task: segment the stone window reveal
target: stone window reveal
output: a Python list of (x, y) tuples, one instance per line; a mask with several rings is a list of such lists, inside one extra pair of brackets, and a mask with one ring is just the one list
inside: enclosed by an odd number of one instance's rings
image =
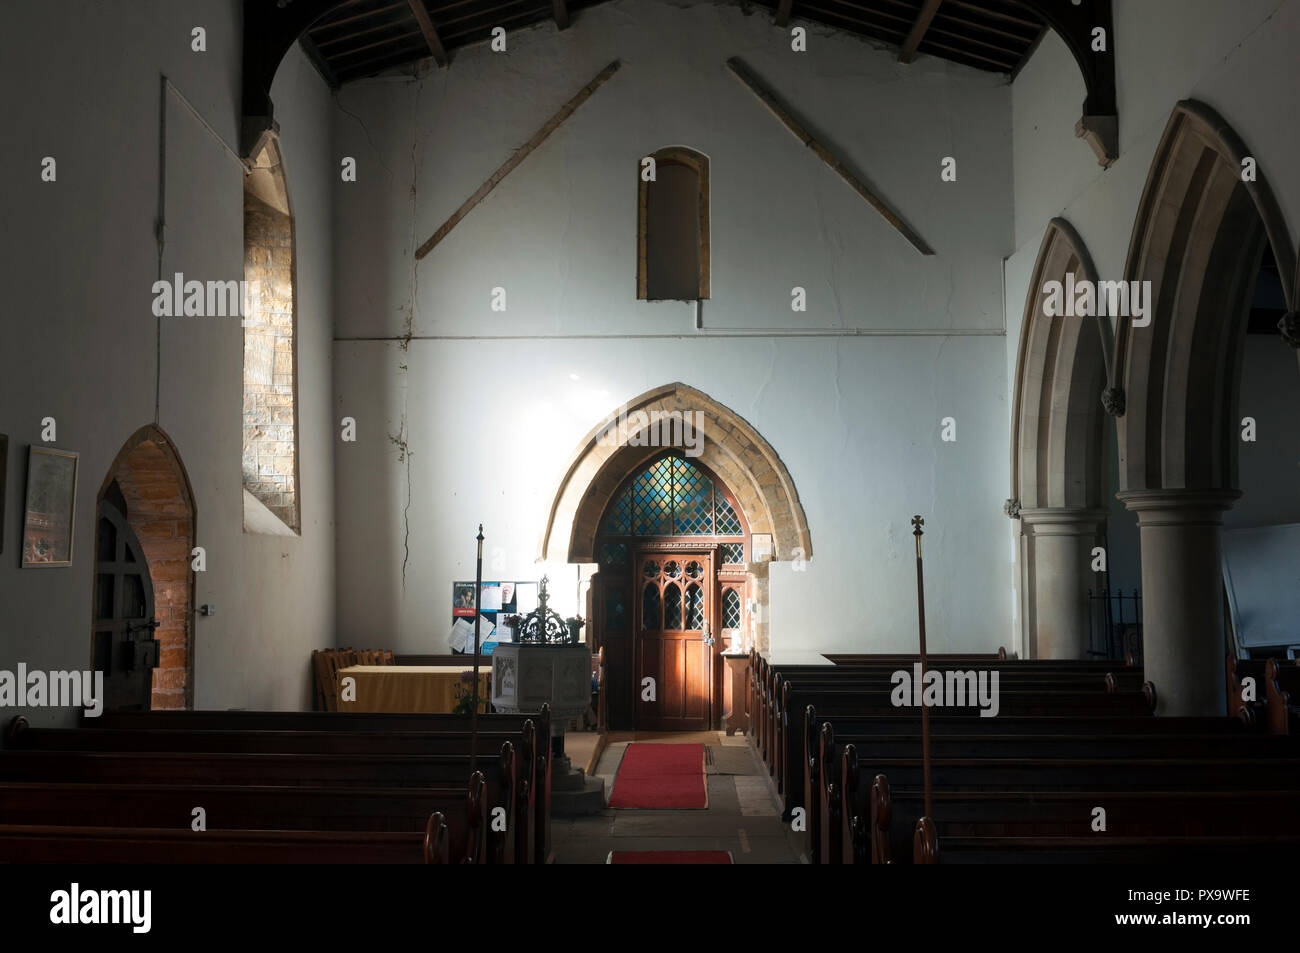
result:
[(242, 475), (244, 491), (244, 530), (273, 533), (300, 530), (297, 470), (296, 411), (296, 362), (293, 222), (279, 148), (272, 140), (259, 154), (244, 182), (244, 274), (248, 289), (244, 320)]

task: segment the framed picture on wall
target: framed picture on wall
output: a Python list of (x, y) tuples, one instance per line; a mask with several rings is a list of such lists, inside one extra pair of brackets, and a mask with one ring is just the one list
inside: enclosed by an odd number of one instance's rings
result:
[(7, 477), (7, 462), (8, 436), (0, 433), (0, 554), (4, 551), (6, 499)]
[(22, 563), (23, 568), (71, 566), (72, 551), (78, 454), (33, 445), (30, 449), (24, 516)]

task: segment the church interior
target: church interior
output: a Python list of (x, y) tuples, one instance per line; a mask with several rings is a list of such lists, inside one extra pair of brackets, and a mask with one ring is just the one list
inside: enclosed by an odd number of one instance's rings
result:
[(1292, 863), (1300, 850), (1300, 122), (1300, 0), (9, 0), (0, 13), (4, 300), (0, 371), (0, 861), (23, 864), (1097, 864)]

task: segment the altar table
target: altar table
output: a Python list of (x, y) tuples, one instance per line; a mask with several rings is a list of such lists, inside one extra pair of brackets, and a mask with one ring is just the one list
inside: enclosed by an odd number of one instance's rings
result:
[[(339, 711), (372, 712), (452, 713), (458, 701), (458, 689), (470, 689), (470, 680), (462, 681), (462, 673), (473, 669), (465, 666), (356, 665), (339, 670)], [(490, 699), (490, 668), (481, 665), (479, 680), (479, 699)], [(345, 701), (342, 684), (344, 677), (355, 678), (355, 701)]]

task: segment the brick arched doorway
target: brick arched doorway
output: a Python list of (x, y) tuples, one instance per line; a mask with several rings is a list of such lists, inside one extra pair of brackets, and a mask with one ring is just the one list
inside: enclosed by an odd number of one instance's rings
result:
[(110, 467), (100, 488), (97, 508), (96, 552), (101, 550), (99, 515), (104, 504), (120, 510), (144, 557), (153, 594), (153, 617), (159, 622), (153, 636), (160, 642), (157, 663), (152, 675), (151, 709), (179, 709), (193, 706), (193, 606), (194, 586), (190, 563), (195, 536), (195, 506), (187, 474), (171, 440), (157, 426), (147, 424), (128, 438)]

